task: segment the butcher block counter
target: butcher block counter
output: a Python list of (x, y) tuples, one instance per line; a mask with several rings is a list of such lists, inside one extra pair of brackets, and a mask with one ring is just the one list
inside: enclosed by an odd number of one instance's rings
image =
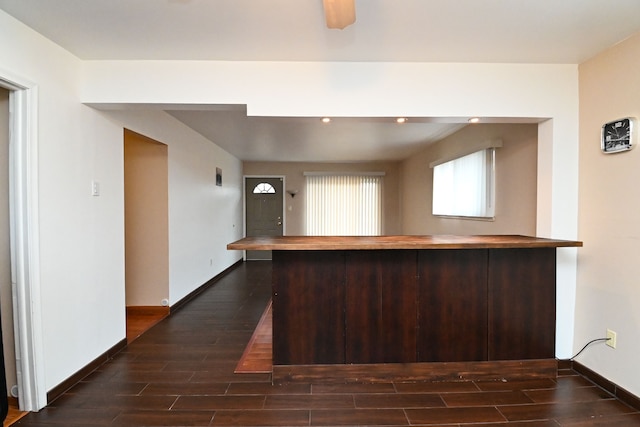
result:
[(289, 236), (267, 237), (248, 237), (227, 245), (227, 249), (254, 250), (386, 250), (409, 249), (435, 249), (512, 248), (540, 248), (573, 247), (582, 246), (582, 242), (540, 238), (517, 235), (483, 235), (471, 236), (449, 235), (392, 235), (388, 236)]
[(305, 366), (307, 376), (326, 375), (342, 365), (358, 371), (352, 375), (362, 377), (363, 373), (357, 366), (382, 366), (386, 370), (390, 364), (399, 364), (406, 374), (407, 366), (436, 364), (438, 373), (451, 367), (453, 375), (461, 377), (460, 371), (486, 370), (488, 362), (493, 370), (488, 376), (504, 375), (510, 369), (522, 372), (523, 361), (536, 361), (537, 366), (555, 367), (556, 289), (556, 247), (582, 247), (582, 242), (510, 235), (472, 236), (436, 235), (432, 236), (377, 236), (369, 237), (313, 236), (251, 237), (229, 244), (230, 250), (272, 250), (273, 351), (274, 381), (278, 367), (281, 376), (291, 379), (296, 376), (294, 366)]

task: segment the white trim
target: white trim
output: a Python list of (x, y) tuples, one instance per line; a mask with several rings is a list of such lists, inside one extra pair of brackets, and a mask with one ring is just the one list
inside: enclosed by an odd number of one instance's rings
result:
[[(10, 164), (9, 168), (10, 184), (10, 221), (12, 288), (14, 312), (14, 326), (17, 380), (20, 409), (24, 411), (36, 411), (45, 407), (47, 403), (44, 363), (43, 338), (41, 312), (39, 252), (38, 188), (38, 122), (37, 118), (38, 104), (38, 86), (29, 83), (19, 84), (14, 76), (11, 81), (0, 78), (0, 84), (10, 90)], [(1, 70), (0, 76), (7, 75)]]

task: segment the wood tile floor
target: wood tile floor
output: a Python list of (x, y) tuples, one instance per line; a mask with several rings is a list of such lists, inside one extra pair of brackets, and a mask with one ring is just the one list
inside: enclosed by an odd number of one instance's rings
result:
[(574, 372), (562, 372), (558, 378), (522, 381), (378, 383), (374, 384), (303, 384), (272, 386), (269, 373), (233, 373), (270, 297), (270, 262), (243, 263), (195, 299), (139, 337), (111, 360), (38, 413), (30, 413), (14, 425), (29, 427), (82, 426), (398, 426), (533, 427), (640, 426), (640, 412), (625, 405)]
[(9, 409), (6, 417), (3, 423), (3, 427), (8, 427), (16, 423), (16, 422), (27, 414), (27, 412), (20, 411), (18, 407), (17, 402), (12, 402), (10, 401), (9, 405)]
[(168, 309), (166, 312), (162, 311), (150, 311), (146, 312), (143, 310), (138, 310), (127, 308), (126, 313), (126, 333), (127, 343), (130, 344), (153, 326), (158, 323), (163, 319), (168, 316)]
[(272, 305), (270, 299), (268, 305), (263, 314), (234, 372), (237, 373), (268, 373), (272, 372)]

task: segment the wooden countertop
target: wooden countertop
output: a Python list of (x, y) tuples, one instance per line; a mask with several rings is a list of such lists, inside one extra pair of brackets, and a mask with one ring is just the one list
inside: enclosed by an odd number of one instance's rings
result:
[(555, 247), (579, 247), (583, 246), (582, 242), (576, 241), (550, 239), (516, 235), (483, 235), (469, 236), (447, 235), (397, 235), (393, 236), (291, 236), (269, 237), (247, 237), (227, 245), (227, 249), (234, 250), (361, 250), (400, 249), (463, 249), (486, 248), (532, 248)]

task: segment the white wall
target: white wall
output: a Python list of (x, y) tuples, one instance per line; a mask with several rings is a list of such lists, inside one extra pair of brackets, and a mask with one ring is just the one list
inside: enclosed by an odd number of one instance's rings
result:
[[(115, 134), (110, 132), (110, 126), (90, 108), (83, 106), (77, 96), (77, 84), (80, 68), (80, 61), (1, 12), (0, 25), (3, 35), (0, 39), (0, 76), (10, 81), (17, 76), (24, 81), (28, 81), (38, 88), (38, 155), (40, 239), (40, 285), (43, 357), (46, 361), (44, 382), (47, 389), (52, 388), (122, 339), (125, 335), (123, 269), (122, 144), (114, 145)], [(102, 181), (102, 196), (91, 197), (90, 186), (92, 178)]]
[[(242, 251), (226, 251), (226, 244), (242, 238), (242, 162), (163, 111), (134, 109), (128, 110), (104, 111), (103, 114), (112, 120), (116, 128), (121, 131), (123, 127), (168, 145), (169, 193), (169, 298), (171, 306), (211, 278), (242, 258)], [(216, 167), (222, 168), (223, 184), (220, 188), (215, 185)]]
[[(390, 63), (237, 62), (177, 61), (86, 61), (83, 68), (82, 101), (98, 105), (160, 104), (247, 104), (247, 114), (261, 116), (332, 116), (521, 117), (548, 119), (538, 127), (537, 236), (571, 239), (577, 238), (577, 174), (578, 84), (577, 65)], [(576, 254), (575, 248), (558, 249), (558, 305), (557, 356), (569, 357), (573, 347), (573, 332)]]
[(640, 209), (640, 151), (637, 147), (628, 152), (606, 155), (600, 152), (600, 127), (607, 122), (629, 116), (640, 118), (640, 33), (604, 52), (580, 66), (580, 202), (579, 235), (585, 245), (579, 252), (576, 321), (576, 350), (591, 339), (605, 337), (607, 327), (617, 332), (617, 349), (612, 349), (601, 343), (593, 345), (576, 360), (635, 395), (640, 397), (640, 371), (637, 366), (640, 352), (640, 248), (640, 222), (638, 216)]
[[(38, 84), (40, 97), (39, 112), (42, 316), (45, 336), (46, 384), (51, 388), (124, 337), (122, 125), (169, 145), (170, 227), (170, 262), (171, 302), (176, 301), (238, 256), (220, 249), (240, 234), (241, 165), (236, 159), (154, 110), (102, 113), (83, 105), (158, 103), (177, 104), (247, 104), (249, 114), (293, 116), (454, 116), (539, 117), (551, 119), (539, 130), (538, 235), (559, 238), (577, 237), (577, 120), (578, 108), (577, 65), (321, 63), (166, 61), (80, 61), (0, 11), (0, 78), (15, 74)], [(559, 256), (559, 276), (558, 356), (567, 356), (573, 346), (573, 294), (575, 290), (575, 256), (570, 252)], [(210, 187), (209, 178), (217, 166), (222, 168), (224, 187)], [(90, 195), (91, 179), (101, 180), (102, 196), (95, 198)]]
[[(227, 251), (225, 245), (241, 236), (241, 162), (162, 112), (129, 112), (110, 115), (82, 104), (79, 94), (82, 66), (81, 61), (0, 11), (0, 79), (22, 83), (38, 89), (38, 155), (40, 239), (40, 292), (44, 387), (49, 391), (110, 348), (125, 338), (123, 126), (169, 145), (170, 302), (174, 303), (238, 260), (242, 255)], [(213, 187), (216, 166), (223, 168), (225, 187)], [(91, 180), (100, 181), (101, 194), (98, 198), (91, 195)]]

